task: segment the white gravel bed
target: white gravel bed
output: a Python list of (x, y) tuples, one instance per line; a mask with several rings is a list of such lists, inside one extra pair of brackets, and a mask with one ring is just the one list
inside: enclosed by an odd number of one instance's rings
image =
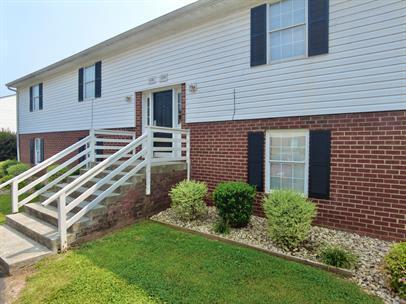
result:
[(382, 272), (382, 262), (383, 258), (393, 243), (377, 239), (366, 237), (351, 233), (336, 230), (313, 226), (311, 231), (309, 240), (299, 249), (293, 252), (286, 251), (274, 245), (268, 235), (267, 220), (253, 215), (247, 228), (235, 229), (231, 229), (230, 234), (218, 234), (212, 229), (217, 219), (217, 214), (214, 207), (210, 207), (207, 215), (204, 219), (187, 222), (178, 219), (172, 209), (168, 209), (152, 217), (152, 219), (201, 232), (220, 236), (228, 239), (245, 243), (263, 248), (272, 251), (320, 262), (317, 258), (317, 252), (319, 247), (325, 244), (333, 244), (342, 246), (350, 250), (358, 256), (359, 260), (358, 264), (353, 271), (354, 277), (351, 279), (358, 284), (365, 290), (382, 298), (385, 303), (396, 304), (400, 303), (400, 299), (394, 295), (386, 286), (385, 277)]

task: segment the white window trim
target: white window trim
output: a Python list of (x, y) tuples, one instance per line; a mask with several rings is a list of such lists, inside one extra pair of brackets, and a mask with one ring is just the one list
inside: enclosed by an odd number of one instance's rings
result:
[[(93, 64), (88, 66), (87, 66), (83, 68), (83, 100), (93, 100), (95, 99), (96, 87), (96, 68), (95, 64)], [(86, 84), (93, 82), (94, 84), (94, 89), (93, 96), (91, 97), (86, 97)], [(93, 67), (94, 67), (94, 79), (95, 80), (86, 82), (86, 69), (90, 68)]]
[(34, 157), (35, 165), (39, 164), (41, 161), (40, 162), (42, 152), (41, 149), (41, 138), (35, 138), (34, 141)]
[[(265, 143), (266, 147), (265, 156), (265, 193), (271, 193), (272, 191), (270, 187), (270, 170), (271, 172), (270, 163), (270, 140), (272, 135), (277, 134), (284, 134), (288, 133), (291, 135), (305, 135), (305, 151), (306, 149), (305, 159), (304, 193), (303, 193), (305, 197), (308, 197), (309, 168), (309, 133), (310, 133), (308, 129), (281, 129), (275, 130), (267, 130), (266, 133)], [(287, 163), (295, 163), (292, 161), (287, 161)]]
[(308, 53), (308, 0), (305, 0), (305, 23), (304, 21), (305, 29), (305, 53), (304, 55), (296, 56), (285, 58), (275, 60), (271, 60), (271, 56), (270, 51), (271, 53), (270, 34), (273, 32), (280, 31), (286, 29), (293, 28), (304, 24), (299, 24), (288, 27), (285, 27), (278, 30), (271, 30), (271, 25), (269, 21), (270, 17), (270, 9), (271, 5), (278, 3), (283, 1), (284, 0), (280, 0), (268, 4), (267, 7), (267, 14), (266, 18), (267, 26), (267, 63), (270, 64), (274, 64), (301, 59), (309, 58)]

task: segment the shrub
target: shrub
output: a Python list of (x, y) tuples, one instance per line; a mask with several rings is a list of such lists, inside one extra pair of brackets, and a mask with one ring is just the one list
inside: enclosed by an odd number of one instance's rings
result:
[(8, 131), (0, 130), (0, 161), (11, 159), (15, 158), (17, 153), (16, 136), (16, 134), (10, 131)]
[(338, 246), (327, 246), (322, 249), (319, 251), (320, 260), (324, 263), (335, 267), (346, 268), (348, 269), (353, 267), (356, 263), (357, 261), (357, 257), (351, 252), (345, 249)]
[(17, 160), (11, 159), (9, 160), (7, 160), (0, 162), (0, 177), (2, 177), (8, 175), (7, 171), (8, 167), (12, 166), (19, 163)]
[(254, 187), (242, 182), (226, 182), (224, 183), (220, 183), (213, 192), (213, 200), (220, 216), (224, 222), (235, 228), (244, 227), (249, 223), (252, 213), (253, 205), (256, 195), (256, 191)]
[[(7, 175), (0, 178), (0, 184), (4, 183), (13, 178), (13, 176), (9, 175)], [(9, 189), (10, 187), (11, 186), (6, 186), (6, 189)]]
[(396, 292), (397, 292), (402, 299), (406, 299), (406, 242), (402, 242), (394, 245), (391, 249), (389, 253), (385, 257), (385, 267), (389, 276), (389, 280), (391, 288)]
[(169, 195), (171, 199), (171, 206), (179, 218), (186, 220), (194, 220), (206, 214), (207, 214), (207, 207), (204, 201), (207, 194), (208, 189), (206, 184), (202, 182), (192, 181), (183, 181), (174, 186), (170, 191)]
[(270, 237), (275, 243), (283, 248), (291, 250), (299, 246), (308, 236), (311, 228), (311, 224), (316, 215), (316, 205), (304, 197), (300, 194), (290, 190), (276, 190), (264, 198), (264, 206), (265, 214), (268, 220)]
[[(68, 167), (67, 169), (66, 167), (59, 170), (59, 171), (55, 173), (51, 176), (48, 178), (48, 182), (52, 182), (53, 181), (64, 174), (68, 171)], [(60, 165), (58, 164), (54, 164), (56, 165), (52, 165), (47, 168), (47, 173), (48, 173), (55, 169)]]
[(18, 163), (14, 165), (8, 167), (7, 170), (8, 175), (15, 177), (26, 171), (30, 168), (28, 165), (22, 163)]

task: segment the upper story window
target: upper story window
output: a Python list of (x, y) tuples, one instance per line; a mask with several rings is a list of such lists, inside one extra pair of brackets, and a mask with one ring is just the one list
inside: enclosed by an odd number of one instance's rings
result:
[(268, 26), (269, 32), (269, 44), (270, 60), (272, 61), (295, 57), (304, 56), (306, 52), (306, 0), (284, 0), (277, 3), (270, 5)]
[(42, 83), (38, 84), (37, 84), (30, 87), (30, 112), (41, 110), (43, 109), (43, 87)]
[(84, 71), (84, 91), (85, 99), (92, 98), (96, 97), (95, 96), (95, 65), (91, 65), (93, 66), (86, 67)]
[(101, 60), (92, 65), (79, 69), (79, 78), (78, 76), (79, 82), (79, 101), (83, 101), (85, 99), (91, 99), (101, 97)]
[(319, 0), (315, 1), (305, 0), (280, 0), (275, 3), (269, 4), (264, 4), (251, 8), (250, 25), (250, 66), (253, 67), (267, 64), (286, 59), (310, 57), (329, 53), (329, 0)]

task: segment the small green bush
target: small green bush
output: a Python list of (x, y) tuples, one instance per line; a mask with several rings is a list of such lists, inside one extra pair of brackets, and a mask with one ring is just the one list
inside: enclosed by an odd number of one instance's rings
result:
[[(0, 184), (4, 183), (13, 178), (13, 176), (9, 175), (7, 175), (0, 178)], [(8, 189), (11, 187), (8, 187), (10, 186), (6, 187)]]
[(358, 259), (357, 259), (356, 255), (349, 251), (345, 249), (338, 246), (330, 246), (325, 247), (321, 249), (319, 253), (320, 259), (323, 263), (336, 267), (351, 269), (356, 263)]
[(11, 159), (9, 160), (7, 160), (0, 162), (0, 177), (4, 177), (4, 176), (8, 175), (7, 170), (9, 167), (15, 165), (19, 163), (17, 160)]
[[(63, 168), (48, 178), (48, 182), (52, 182), (53, 181), (64, 174), (68, 171), (68, 168), (64, 167), (66, 168)], [(54, 164), (56, 165), (52, 165), (47, 168), (47, 173), (48, 173), (55, 169), (60, 165), (58, 164)]]
[(299, 246), (302, 242), (306, 240), (309, 234), (311, 228), (311, 224), (316, 215), (316, 205), (302, 196), (302, 194), (289, 190), (275, 190), (269, 195), (265, 197), (263, 205), (268, 222), (270, 236), (274, 243), (283, 248), (291, 250)]
[(179, 218), (186, 220), (194, 220), (206, 214), (207, 214), (207, 207), (204, 200), (207, 194), (208, 190), (206, 184), (202, 182), (192, 181), (182, 181), (175, 186), (171, 189), (169, 195), (171, 199), (171, 206)]
[(385, 267), (389, 276), (389, 280), (391, 288), (397, 293), (399, 293), (399, 295), (402, 299), (406, 299), (406, 242), (403, 242), (396, 244), (392, 247), (390, 251), (385, 257)]
[(249, 223), (253, 208), (253, 204), (256, 196), (256, 192), (255, 188), (243, 182), (225, 182), (219, 184), (215, 189), (213, 193), (213, 200), (220, 216), (224, 222), (235, 228), (244, 227)]
[(7, 170), (8, 175), (15, 177), (26, 171), (30, 168), (27, 164), (19, 163), (8, 167)]

